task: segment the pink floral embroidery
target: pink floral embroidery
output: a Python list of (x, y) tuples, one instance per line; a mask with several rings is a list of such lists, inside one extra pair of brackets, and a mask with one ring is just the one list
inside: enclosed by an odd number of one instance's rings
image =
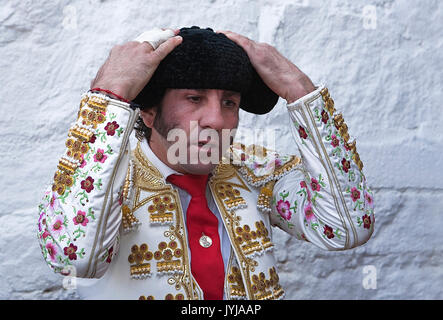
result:
[(78, 247), (71, 243), (69, 246), (64, 248), (64, 253), (67, 257), (68, 255), (69, 260), (76, 260), (77, 258), (76, 252)]
[(111, 121), (113, 122), (108, 122), (104, 129), (105, 129), (106, 133), (110, 136), (114, 136), (116, 129), (120, 127), (119, 126), (116, 121)]
[(95, 142), (96, 138), (95, 134), (93, 134), (89, 140), (88, 142), (92, 144)]
[(311, 193), (305, 181), (301, 181), (300, 184), (301, 188), (305, 188), (307, 193), (307, 198), (310, 203), (311, 199)]
[(44, 229), (46, 229), (46, 213), (44, 212), (42, 212), (39, 217), (38, 223), (39, 231), (40, 232)]
[(74, 224), (76, 225), (81, 224), (82, 226), (86, 226), (89, 221), (87, 217), (86, 216), (86, 212), (80, 211), (80, 209), (77, 213), (77, 214), (73, 219)]
[(347, 174), (348, 172), (348, 171), (350, 168), (350, 163), (351, 162), (347, 161), (344, 157), (341, 162), (343, 167), (343, 169)]
[(95, 155), (93, 156), (94, 160), (94, 162), (97, 162), (104, 163), (107, 158), (108, 157), (104, 154), (104, 150), (102, 149), (97, 149), (97, 151)]
[(111, 247), (108, 251), (108, 255), (106, 261), (107, 263), (111, 263), (112, 259), (113, 247)]
[(360, 197), (360, 191), (358, 191), (356, 187), (353, 187), (351, 190), (351, 195), (353, 202), (357, 201)]
[(81, 188), (85, 190), (89, 193), (94, 189), (94, 184), (93, 186), (94, 179), (92, 177), (88, 176), (85, 180), (81, 181)]
[(289, 201), (287, 201), (279, 200), (277, 203), (277, 210), (280, 215), (285, 219), (289, 221), (291, 218), (290, 204)]
[(302, 126), (299, 126), (299, 127), (298, 131), (301, 138), (306, 139), (307, 139), (308, 136), (305, 130)]
[(371, 224), (371, 220), (370, 215), (369, 217), (366, 213), (363, 217), (362, 215), (362, 219), (364, 227), (364, 228), (369, 229), (370, 229)]
[(50, 242), (46, 243), (45, 247), (47, 250), (51, 260), (55, 262), (56, 260), (55, 256), (56, 258), (57, 251), (56, 247), (53, 243)]
[(305, 207), (304, 211), (306, 219), (309, 221), (314, 220), (315, 218), (315, 216), (313, 210), (312, 205), (309, 201), (309, 204)]
[(327, 124), (327, 122), (329, 119), (329, 117), (326, 111), (324, 110), (322, 110), (321, 114), (322, 122), (325, 124)]
[(365, 199), (367, 204), (372, 208), (373, 206), (373, 199), (372, 197), (369, 193), (365, 192)]
[(65, 228), (64, 227), (64, 220), (63, 216), (59, 215), (55, 217), (55, 221), (52, 224), (50, 229), (53, 235), (59, 235), (63, 233)]
[(53, 191), (49, 202), (49, 207), (52, 212), (56, 211), (60, 206), (59, 201), (56, 195)]
[(324, 227), (324, 233), (327, 237), (329, 239), (335, 238), (334, 237), (333, 229), (330, 226), (326, 225)]
[(315, 178), (311, 178), (311, 187), (313, 191), (320, 191), (320, 185), (316, 179)]
[(84, 156), (82, 153), (81, 157), (82, 163), (81, 161), (80, 168), (84, 168), (82, 167), (86, 166), (87, 162), (84, 160)]
[(334, 133), (333, 135), (332, 133), (331, 139), (332, 137), (331, 144), (333, 147), (337, 147), (339, 144), (339, 140)]
[(42, 239), (45, 239), (50, 235), (48, 231), (46, 229), (41, 236)]

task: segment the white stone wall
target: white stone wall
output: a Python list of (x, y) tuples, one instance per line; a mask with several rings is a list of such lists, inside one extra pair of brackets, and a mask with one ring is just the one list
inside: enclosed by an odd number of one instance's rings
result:
[[(36, 237), (38, 213), (37, 206), (45, 183), (49, 183), (63, 149), (68, 127), (75, 118), (80, 95), (88, 89), (91, 80), (114, 44), (124, 42), (152, 27), (179, 27), (195, 25), (235, 31), (253, 39), (270, 43), (308, 74), (315, 83), (326, 82), (338, 108), (343, 114), (351, 135), (356, 138), (366, 177), (375, 192), (376, 220), (374, 237), (364, 246), (344, 252), (326, 252), (276, 231), (277, 253), (281, 280), (289, 299), (442, 299), (443, 271), (443, 176), (442, 55), (443, 3), (438, 0), (346, 0), (341, 1), (292, 0), (235, 1), (231, 0), (73, 1), (22, 1), (0, 0), (0, 152), (1, 156), (0, 249), (0, 299), (77, 299), (75, 290), (64, 290), (61, 278), (51, 272), (42, 259)], [(277, 148), (295, 151), (288, 127), (288, 118), (281, 100), (279, 104), (267, 117), (242, 114), (242, 128), (273, 128), (278, 130)]]

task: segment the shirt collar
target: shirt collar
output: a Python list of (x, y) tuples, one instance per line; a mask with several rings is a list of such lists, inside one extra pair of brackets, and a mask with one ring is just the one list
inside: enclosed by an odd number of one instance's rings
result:
[(174, 174), (182, 175), (182, 173), (178, 172), (175, 170), (171, 168), (157, 157), (150, 147), (147, 141), (143, 140), (144, 141), (140, 143), (141, 145), (142, 150), (148, 158), (153, 164), (160, 172), (163, 176), (166, 179), (169, 175)]

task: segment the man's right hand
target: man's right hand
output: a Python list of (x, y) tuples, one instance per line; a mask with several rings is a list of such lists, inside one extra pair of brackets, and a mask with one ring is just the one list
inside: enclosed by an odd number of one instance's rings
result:
[(136, 97), (149, 81), (160, 63), (172, 50), (182, 42), (182, 37), (178, 36), (179, 29), (173, 30), (175, 35), (164, 42), (155, 50), (148, 42), (141, 42), (134, 41), (128, 42), (122, 45), (117, 45), (113, 47), (106, 61), (100, 68), (95, 78), (91, 83), (91, 88), (99, 88), (109, 90), (118, 95), (128, 100), (132, 100)]

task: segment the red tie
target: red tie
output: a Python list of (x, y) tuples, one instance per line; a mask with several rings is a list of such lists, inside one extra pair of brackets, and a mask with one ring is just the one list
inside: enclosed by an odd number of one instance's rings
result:
[(204, 299), (209, 300), (223, 300), (224, 274), (224, 265), (221, 251), (220, 240), (218, 232), (218, 220), (208, 207), (206, 196), (206, 187), (208, 179), (208, 175), (191, 175), (193, 174), (179, 175), (173, 174), (167, 177), (167, 180), (180, 188), (185, 190), (192, 196), (186, 214), (186, 221), (189, 245), (191, 253), (191, 272), (204, 293)]

